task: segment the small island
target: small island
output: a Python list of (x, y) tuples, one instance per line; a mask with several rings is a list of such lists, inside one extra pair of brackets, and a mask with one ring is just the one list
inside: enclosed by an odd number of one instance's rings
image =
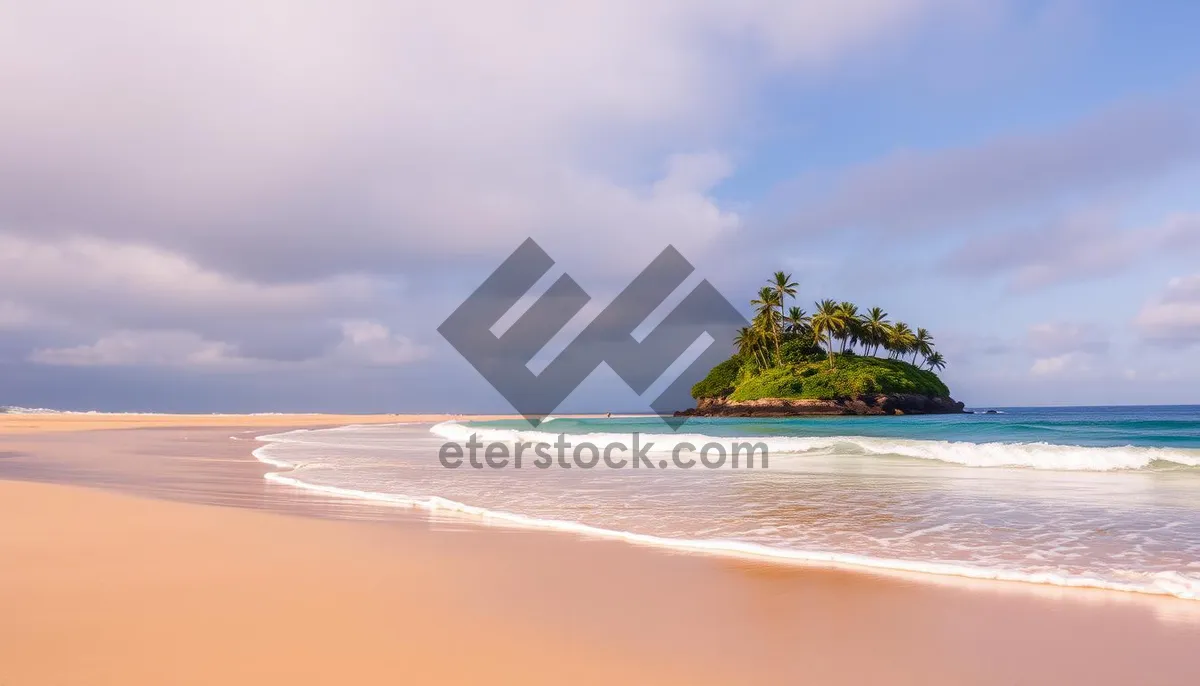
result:
[(890, 322), (888, 313), (877, 307), (861, 314), (854, 303), (825, 300), (817, 303), (811, 316), (798, 306), (785, 309), (786, 298), (795, 297), (797, 285), (787, 273), (776, 272), (751, 303), (756, 312), (752, 325), (741, 329), (734, 342), (738, 350), (732, 357), (713, 368), (703, 380), (693, 386), (691, 393), (698, 406), (675, 414), (679, 416), (776, 417), (811, 415), (882, 415), (963, 413), (963, 403), (954, 400), (934, 370), (945, 368), (945, 357), (934, 349), (933, 337), (925, 328), (914, 329), (904, 322)]

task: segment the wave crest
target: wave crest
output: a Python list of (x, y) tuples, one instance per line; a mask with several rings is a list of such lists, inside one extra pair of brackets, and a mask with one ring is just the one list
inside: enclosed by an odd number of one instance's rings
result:
[[(858, 554), (785, 548), (738, 540), (695, 538), (672, 538), (595, 526), (576, 521), (531, 516), (472, 505), (440, 496), (420, 497), (307, 482), (294, 475), (304, 466), (284, 459), (271, 450), (273, 444), (287, 444), (287, 436), (308, 432), (300, 431), (257, 437), (266, 444), (251, 453), (257, 460), (282, 471), (266, 473), (264, 477), (267, 481), (333, 496), (361, 499), (385, 505), (422, 511), (432, 516), (445, 515), (464, 517), (481, 524), (526, 529), (543, 529), (692, 553), (784, 563), (852, 569), (869, 569), (885, 573), (930, 575), (963, 579), (992, 580), (1064, 587), (1089, 588), (1173, 597), (1188, 600), (1200, 600), (1200, 580), (1177, 572), (1144, 573), (1126, 582), (1066, 572), (1027, 572), (969, 564), (884, 558)], [(448, 421), (459, 428), (437, 425), (439, 435), (470, 428)]]
[[(728, 443), (732, 441), (766, 444), (770, 455), (806, 455), (871, 456), (927, 460), (978, 468), (1017, 467), (1047, 470), (1090, 471), (1136, 470), (1149, 468), (1157, 462), (1200, 468), (1200, 450), (1133, 446), (1113, 446), (1105, 447), (1062, 445), (1043, 442), (1018, 443), (1004, 442), (982, 443), (851, 436), (819, 437), (721, 436), (699, 434), (643, 434), (639, 436), (640, 443), (654, 443), (648, 452), (656, 454), (669, 453), (683, 442), (697, 447), (709, 442)], [(431, 427), (434, 434), (451, 441), (465, 442), (474, 434), (480, 441), (505, 443), (532, 442), (554, 443), (560, 434), (546, 431), (475, 427), (449, 420)], [(629, 444), (632, 434), (604, 433), (565, 434), (565, 439), (572, 443), (589, 442), (596, 444), (619, 442)], [(786, 469), (786, 464), (776, 460), (773, 467)]]

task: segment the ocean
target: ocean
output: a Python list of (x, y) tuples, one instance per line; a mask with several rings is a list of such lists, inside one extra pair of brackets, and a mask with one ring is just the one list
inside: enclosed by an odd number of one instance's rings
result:
[[(1200, 406), (1151, 407), (997, 408), (994, 413), (931, 416), (764, 419), (693, 418), (674, 434), (655, 417), (552, 418), (534, 430), (522, 421), (448, 422), (434, 426), (401, 424), (295, 431), (266, 437), (255, 456), (279, 469), (266, 478), (299, 487), (373, 500), (501, 526), (546, 528), (700, 553), (753, 558), (785, 564), (814, 564), (1061, 586), (1079, 586), (1200, 600)], [(440, 446), (451, 439), (463, 444), (472, 433), (484, 442), (552, 442), (631, 443), (635, 432), (641, 444), (652, 443), (650, 467), (538, 468), (528, 461), (520, 468), (445, 468), (438, 459)], [(676, 445), (736, 440), (765, 443), (770, 453), (768, 466), (678, 469), (666, 460)]]

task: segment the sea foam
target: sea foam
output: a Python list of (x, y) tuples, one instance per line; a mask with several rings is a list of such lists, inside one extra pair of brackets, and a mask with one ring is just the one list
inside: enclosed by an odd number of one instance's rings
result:
[[(765, 444), (772, 458), (772, 467), (786, 469), (789, 461), (775, 459), (781, 456), (802, 456), (806, 454), (891, 457), (937, 461), (969, 467), (1018, 467), (1049, 470), (1091, 471), (1136, 470), (1150, 467), (1156, 463), (1193, 467), (1200, 466), (1200, 450), (1133, 446), (1115, 446), (1099, 447), (1060, 445), (1043, 442), (1019, 443), (1004, 442), (984, 443), (849, 436), (824, 437), (722, 436), (688, 433), (673, 434), (643, 433), (638, 436), (641, 445), (654, 443), (648, 452), (654, 454), (670, 453), (683, 442), (698, 447), (708, 442)], [(449, 441), (465, 442), (474, 434), (479, 441), (514, 444), (518, 442), (553, 443), (560, 435), (547, 431), (480, 427), (449, 421), (432, 426), (431, 432)], [(617, 442), (629, 445), (633, 439), (630, 433), (586, 433), (564, 435), (573, 444), (585, 442), (601, 445)]]
[[(1200, 579), (1170, 571), (1138, 574), (1135, 578), (1120, 581), (1082, 574), (1049, 571), (1029, 572), (971, 564), (910, 560), (835, 552), (776, 547), (747, 541), (706, 538), (676, 538), (644, 534), (591, 525), (576, 521), (536, 517), (477, 506), (438, 496), (420, 497), (309, 482), (302, 479), (304, 464), (290, 462), (279, 453), (292, 439), (315, 432), (300, 430), (258, 437), (267, 444), (253, 451), (254, 458), (281, 471), (267, 473), (264, 478), (271, 482), (335, 496), (361, 499), (385, 505), (418, 510), (432, 515), (460, 517), (486, 525), (558, 531), (692, 553), (801, 565), (873, 570), (886, 573), (928, 575), (952, 578), (1014, 582), (1059, 587), (1086, 588), (1173, 597), (1188, 600), (1200, 600)], [(552, 441), (558, 435), (541, 432), (518, 432), (495, 430), (482, 440), (541, 440), (549, 436)], [(448, 421), (435, 427), (435, 434), (454, 440), (469, 437), (470, 427)], [(835, 445), (847, 439), (810, 439)], [(798, 449), (794, 443), (783, 443), (800, 452), (816, 448)], [(589, 440), (610, 434), (590, 434)], [(781, 438), (764, 439), (779, 445)], [(860, 439), (872, 445), (877, 439)], [(683, 436), (673, 436), (673, 440), (688, 440)], [(900, 443), (938, 443), (934, 442), (908, 441)], [(728, 440), (703, 435), (705, 439)]]

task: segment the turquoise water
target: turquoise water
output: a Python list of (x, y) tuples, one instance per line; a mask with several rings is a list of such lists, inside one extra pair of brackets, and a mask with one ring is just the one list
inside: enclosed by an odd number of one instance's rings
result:
[[(1037, 442), (1081, 446), (1121, 446), (1172, 447), (1200, 449), (1200, 406), (1154, 406), (1149, 407), (1015, 408), (1004, 408), (978, 410), (974, 414), (897, 417), (847, 417), (768, 419), (732, 418), (691, 418), (680, 428), (681, 433), (721, 436), (855, 436), (974, 442)], [(629, 416), (600, 419), (555, 418), (545, 430), (570, 434), (641, 432), (659, 434), (668, 432), (665, 426), (657, 417)], [(498, 428), (529, 429), (523, 421), (472, 422), (472, 425)]]
[[(268, 478), (284, 483), (512, 526), (537, 526), (709, 554), (751, 556), (784, 564), (817, 563), (1061, 586), (1083, 586), (1200, 600), (1200, 407), (1143, 407), (1139, 408), (1000, 408), (999, 413), (908, 417), (690, 420), (675, 434), (654, 417), (554, 418), (533, 431), (522, 422), (450, 422), (437, 425), (362, 426), (275, 435), (257, 454), (281, 470)], [(635, 431), (641, 444), (652, 443), (650, 466), (632, 469), (562, 467), (444, 468), (436, 457), (445, 441), (543, 442), (631, 443)], [(729, 441), (731, 437), (761, 443), (769, 448), (768, 468), (678, 469), (667, 459), (679, 444)]]

